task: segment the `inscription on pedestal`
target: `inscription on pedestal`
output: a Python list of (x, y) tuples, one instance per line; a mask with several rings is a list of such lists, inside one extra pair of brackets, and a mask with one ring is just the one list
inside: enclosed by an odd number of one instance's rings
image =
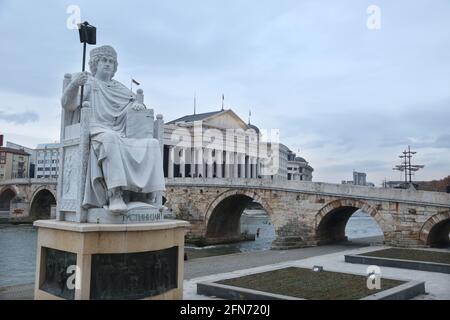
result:
[(92, 254), (91, 284), (90, 295), (90, 299), (98, 300), (109, 299), (140, 299), (158, 295), (168, 291), (177, 287), (178, 253), (178, 247), (174, 247), (167, 249), (148, 252), (120, 254)]
[[(74, 281), (75, 280), (73, 276), (75, 273), (73, 269), (76, 264), (76, 253), (67, 252), (49, 248), (43, 248), (45, 260), (45, 273), (43, 282), (40, 289), (53, 295), (69, 300), (73, 300), (75, 292)], [(71, 277), (74, 279), (69, 279)]]
[(149, 210), (141, 209), (143, 210), (137, 210), (137, 209), (132, 211), (126, 215), (122, 216), (122, 220), (124, 223), (141, 222), (151, 222), (164, 220), (164, 215), (163, 213), (158, 211), (154, 212), (149, 212)]

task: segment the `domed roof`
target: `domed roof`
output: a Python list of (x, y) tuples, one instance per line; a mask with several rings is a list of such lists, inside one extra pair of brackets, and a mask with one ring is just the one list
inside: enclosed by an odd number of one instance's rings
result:
[(259, 128), (257, 126), (250, 124), (248, 124), (248, 126), (250, 129), (254, 129), (258, 134), (260, 132)]
[(308, 162), (303, 158), (301, 157), (297, 157), (296, 156), (295, 161), (302, 162)]

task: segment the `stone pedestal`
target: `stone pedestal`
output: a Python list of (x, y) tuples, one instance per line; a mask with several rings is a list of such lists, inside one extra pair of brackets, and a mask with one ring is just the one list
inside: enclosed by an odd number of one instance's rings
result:
[(164, 220), (159, 222), (122, 225), (66, 222), (51, 220), (41, 220), (34, 223), (38, 228), (37, 262), (36, 266), (35, 299), (73, 299), (77, 300), (102, 299), (183, 299), (184, 260), (184, 236), (189, 223), (177, 220)]

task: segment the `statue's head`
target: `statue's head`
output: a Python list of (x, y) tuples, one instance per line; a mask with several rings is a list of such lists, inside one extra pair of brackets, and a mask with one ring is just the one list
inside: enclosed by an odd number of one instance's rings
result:
[(99, 62), (103, 66), (105, 66), (106, 70), (101, 70), (107, 72), (109, 68), (111, 68), (110, 73), (112, 79), (117, 71), (118, 64), (117, 59), (117, 54), (115, 50), (110, 46), (105, 45), (100, 47), (95, 48), (90, 51), (90, 58), (89, 65), (92, 75), (95, 76), (97, 72), (99, 67)]

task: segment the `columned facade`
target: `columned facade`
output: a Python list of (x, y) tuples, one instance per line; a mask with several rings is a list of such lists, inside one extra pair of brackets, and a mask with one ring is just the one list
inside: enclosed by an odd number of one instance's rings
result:
[[(164, 124), (164, 167), (165, 177), (172, 178), (226, 178), (257, 179), (288, 180), (288, 155), (289, 149), (281, 143), (259, 141), (262, 135), (256, 126), (244, 123), (232, 110), (222, 110), (220, 111), (186, 116)], [(311, 170), (305, 173), (305, 180), (310, 180), (312, 168), (308, 166)]]

